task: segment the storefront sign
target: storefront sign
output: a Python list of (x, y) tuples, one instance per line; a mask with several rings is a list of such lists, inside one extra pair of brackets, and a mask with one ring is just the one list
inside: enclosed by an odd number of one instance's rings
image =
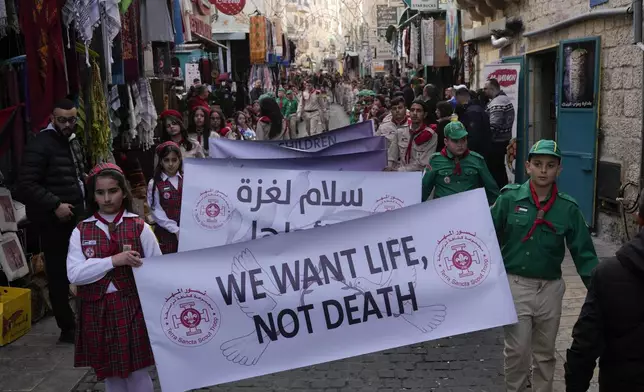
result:
[[(471, 191), (330, 226), (278, 235), (243, 243), (147, 258), (142, 267), (133, 269), (136, 284), (163, 392), (179, 392), (317, 364), (490, 328), (516, 323), (517, 317), (494, 227), (492, 223), (484, 189)], [(382, 182), (381, 193), (394, 188), (394, 184)]]
[(224, 14), (229, 15), (236, 15), (240, 13), (244, 8), (246, 4), (246, 0), (209, 0), (218, 10)]
[(410, 7), (412, 10), (425, 11), (437, 11), (438, 9), (438, 0), (411, 0), (411, 4)]
[(190, 28), (191, 32), (199, 35), (210, 40), (211, 36), (211, 25), (205, 22), (195, 15), (189, 14)]
[(391, 7), (387, 5), (376, 5), (376, 20), (378, 29), (387, 29), (391, 25), (398, 25), (397, 14), (397, 7)]

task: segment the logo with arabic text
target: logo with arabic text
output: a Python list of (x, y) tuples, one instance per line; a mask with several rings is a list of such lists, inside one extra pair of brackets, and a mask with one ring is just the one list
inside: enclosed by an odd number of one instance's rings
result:
[(436, 249), (434, 259), (434, 266), (437, 274), (445, 283), (455, 288), (467, 289), (475, 287), (481, 284), (488, 277), (491, 267), (489, 251), (485, 243), (478, 238), (475, 233), (468, 232), (467, 231), (451, 231), (440, 240)]
[(377, 200), (372, 210), (373, 213), (377, 213), (390, 211), (405, 207), (404, 201), (394, 196), (389, 195), (385, 195)]
[(210, 230), (215, 230), (220, 228), (228, 222), (232, 216), (232, 210), (231, 205), (226, 194), (220, 191), (216, 191), (211, 189), (201, 193), (193, 210), (193, 217), (198, 224), (205, 229)]
[(194, 347), (204, 345), (214, 338), (218, 331), (221, 323), (219, 310), (215, 302), (204, 292), (192, 289), (179, 289), (166, 299), (166, 302), (162, 309), (161, 318), (161, 324), (167, 338), (178, 345), (186, 347)]

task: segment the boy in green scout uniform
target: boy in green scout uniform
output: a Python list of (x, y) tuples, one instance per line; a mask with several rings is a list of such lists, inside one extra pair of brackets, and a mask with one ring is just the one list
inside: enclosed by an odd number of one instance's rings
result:
[(278, 90), (278, 96), (276, 100), (283, 116), (285, 117), (286, 115), (287, 104), (288, 100), (285, 96), (286, 92), (284, 88), (282, 87), (281, 86)]
[(286, 93), (286, 102), (284, 106), (284, 118), (288, 121), (290, 138), (293, 139), (297, 138), (298, 132), (296, 114), (297, 114), (298, 102), (294, 95), (292, 90), (288, 90)]
[(583, 283), (588, 285), (591, 273), (598, 261), (591, 237), (582, 214), (575, 200), (570, 196), (558, 191), (556, 181), (561, 169), (561, 154), (556, 142), (549, 140), (539, 140), (530, 150), (526, 167), (530, 180), (522, 184), (509, 184), (502, 189), (501, 194), (491, 209), (518, 318), (518, 323), (504, 327), (505, 337), (505, 379), (507, 392), (525, 391), (530, 365), (533, 366), (532, 392), (552, 392), (555, 367), (555, 343), (560, 321), (565, 284), (561, 276), (561, 264), (564, 260), (566, 243)]
[(490, 204), (494, 203), (499, 194), (499, 189), (487, 166), (483, 156), (467, 149), (467, 137), (468, 133), (462, 123), (458, 121), (452, 121), (444, 127), (445, 147), (439, 152), (434, 153), (431, 157), (428, 166), (425, 170), (422, 182), (422, 200), (426, 201), (435, 187), (435, 199), (474, 189), (484, 187)]

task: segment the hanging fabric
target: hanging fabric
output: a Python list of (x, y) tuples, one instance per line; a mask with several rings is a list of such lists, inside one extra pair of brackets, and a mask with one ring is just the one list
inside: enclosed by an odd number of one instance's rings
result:
[(251, 64), (263, 64), (266, 62), (267, 46), (267, 31), (266, 18), (262, 16), (252, 16), (250, 19), (249, 41), (250, 47), (250, 60)]
[(5, 0), (0, 0), (0, 39), (6, 36), (8, 32), (8, 24), (7, 9)]
[(64, 68), (62, 30), (60, 12), (57, 4), (59, 0), (41, 0), (37, 2), (33, 0), (20, 0), (20, 24), (24, 37), (25, 51), (28, 61), (29, 96), (38, 100), (37, 104), (30, 105), (31, 126), (33, 131), (38, 131), (46, 126), (55, 102), (67, 95), (67, 86)]
[(110, 156), (110, 152), (112, 148), (112, 143), (111, 132), (109, 124), (109, 118), (107, 112), (107, 103), (105, 99), (105, 95), (103, 89), (103, 83), (101, 79), (101, 72), (98, 63), (93, 60), (91, 69), (92, 77), (91, 98), (92, 120), (90, 131), (90, 140), (92, 144), (90, 151), (92, 152), (93, 164), (107, 161)]
[(119, 130), (122, 123), (118, 113), (121, 106), (121, 104), (117, 85), (113, 85), (110, 90), (108, 95), (109, 105), (108, 113), (111, 132), (111, 140), (115, 139), (119, 134)]
[(12, 31), (17, 34), (20, 32), (19, 19), (16, 6), (16, 1), (20, 0), (0, 0), (1, 1), (5, 1), (6, 10), (7, 26), (8, 32)]
[(122, 54), (124, 69), (124, 77), (126, 82), (129, 83), (135, 82), (139, 77), (139, 52), (138, 27), (139, 21), (137, 1), (135, 0), (128, 8), (122, 19), (122, 33), (121, 37), (122, 43)]
[(421, 21), (421, 35), (422, 39), (421, 50), (422, 65), (427, 66), (434, 66), (434, 18), (430, 18)]
[(451, 59), (455, 59), (458, 55), (459, 43), (459, 33), (458, 14), (458, 10), (455, 5), (453, 0), (449, 0), (446, 13), (446, 31), (445, 42), (447, 54)]
[(411, 27), (410, 42), (410, 48), (409, 61), (414, 67), (418, 64), (419, 50), (419, 28), (413, 23)]
[(165, 0), (145, 0), (141, 2), (140, 11), (141, 23), (140, 21), (142, 41), (144, 45), (154, 41), (159, 42), (174, 42), (175, 37), (174, 35), (173, 26), (168, 7), (168, 2)]
[(139, 127), (139, 137), (141, 146), (143, 150), (149, 150), (154, 144), (154, 133), (157, 126), (157, 112), (154, 103), (154, 99), (152, 94), (150, 82), (147, 78), (140, 78), (138, 84), (138, 90), (139, 90), (141, 106), (139, 111), (141, 120)]

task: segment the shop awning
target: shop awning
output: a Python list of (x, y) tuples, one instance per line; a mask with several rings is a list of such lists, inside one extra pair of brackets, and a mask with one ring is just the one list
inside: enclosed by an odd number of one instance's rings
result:
[(227, 46), (222, 44), (219, 42), (209, 38), (203, 36), (194, 32), (190, 33), (192, 34), (193, 40), (198, 40), (198, 41), (208, 45), (220, 47), (226, 50), (228, 50)]

